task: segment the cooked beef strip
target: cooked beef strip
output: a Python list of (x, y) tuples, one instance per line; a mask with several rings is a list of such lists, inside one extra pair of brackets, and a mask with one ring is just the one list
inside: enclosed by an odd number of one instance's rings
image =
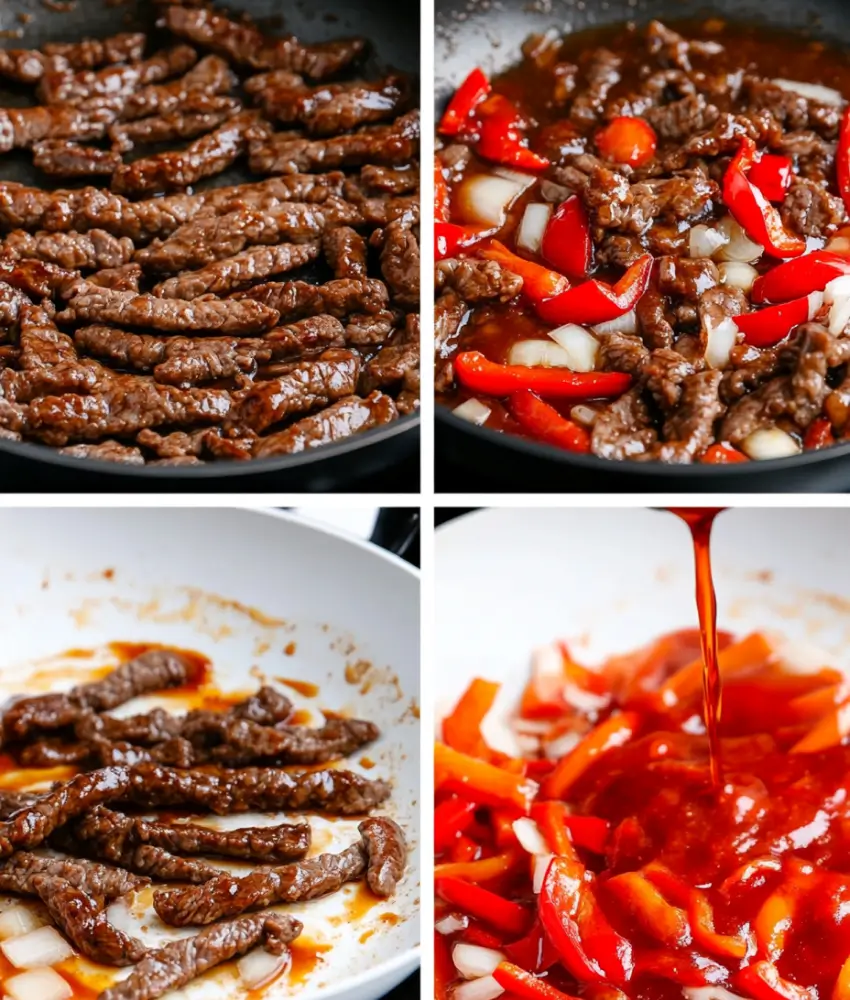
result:
[(688, 73), (691, 69), (689, 54), (694, 53), (704, 56), (714, 55), (724, 50), (721, 44), (715, 41), (688, 40), (659, 21), (654, 20), (648, 25), (646, 37), (648, 51), (664, 66), (675, 67)]
[(339, 226), (324, 232), (322, 242), (323, 251), (336, 279), (364, 279), (368, 278), (367, 259), (367, 244), (363, 237), (353, 229), (347, 226)]
[(297, 269), (318, 258), (320, 251), (319, 242), (298, 244), (285, 243), (269, 246), (253, 246), (236, 255), (210, 264), (198, 270), (173, 277), (154, 287), (153, 294), (161, 297), (190, 300), (211, 294), (223, 295), (251, 285), (255, 281)]
[(403, 330), (398, 331), (386, 345), (364, 366), (359, 383), (360, 391), (365, 393), (375, 389), (393, 385), (401, 382), (406, 389), (418, 391), (419, 387), (420, 338), (418, 317), (410, 322)]
[(384, 192), (396, 195), (402, 195), (418, 191), (419, 187), (419, 180), (418, 171), (414, 169), (399, 169), (372, 164), (367, 164), (360, 168), (360, 183), (364, 189), (371, 191)]
[(749, 345), (741, 344), (734, 347), (730, 353), (730, 366), (724, 373), (720, 391), (721, 397), (727, 404), (731, 404), (776, 376), (791, 369), (796, 361), (797, 351), (785, 345), (760, 350)]
[(46, 737), (38, 740), (38, 742), (13, 748), (13, 756), (19, 765), (26, 768), (39, 767), (54, 767), (64, 765), (74, 765), (78, 766), (87, 765), (91, 762), (91, 748), (86, 744), (78, 742), (70, 743), (61, 738)]
[(37, 50), (17, 49), (1, 49), (0, 54), (0, 78), (5, 78), (17, 83), (28, 84), (37, 83), (46, 72), (66, 69), (69, 65), (61, 56), (51, 57)]
[(122, 664), (101, 680), (77, 686), (66, 693), (58, 693), (22, 698), (7, 709), (2, 718), (3, 737), (19, 740), (27, 739), (35, 732), (60, 728), (73, 723), (85, 711), (103, 712), (117, 707), (137, 696), (178, 686), (186, 682), (190, 676), (187, 663), (175, 650), (155, 649), (144, 653)]
[(573, 100), (570, 112), (571, 119), (589, 126), (598, 119), (610, 91), (619, 82), (622, 59), (607, 49), (599, 48), (591, 52), (589, 62), (584, 74), (586, 86), (582, 93)]
[(449, 390), (454, 380), (453, 368), (450, 357), (456, 346), (461, 328), (468, 314), (468, 306), (453, 289), (445, 289), (435, 303), (435, 351), (437, 362), (437, 369), (435, 375), (435, 389), (439, 392)]
[(398, 320), (398, 313), (388, 310), (382, 310), (378, 313), (373, 315), (356, 313), (347, 317), (345, 328), (345, 342), (349, 345), (362, 346), (379, 345), (384, 343), (392, 332)]
[(292, 917), (276, 913), (251, 915), (205, 929), (197, 935), (171, 942), (159, 949), (151, 951), (132, 971), (129, 977), (104, 991), (98, 1000), (155, 1000), (170, 991), (177, 990), (217, 965), (246, 953), (261, 943), (276, 955), (285, 953), (286, 945), (299, 936), (302, 929), (301, 923)]
[(81, 279), (78, 273), (49, 263), (27, 258), (16, 260), (9, 257), (0, 257), (0, 279), (15, 288), (26, 293), (30, 298), (49, 299), (57, 295), (62, 296), (72, 293), (77, 287)]
[(521, 277), (505, 269), (496, 261), (476, 259), (444, 259), (436, 264), (436, 287), (440, 290), (451, 287), (466, 303), (475, 304), (492, 300), (507, 302), (516, 297), (522, 291), (523, 281)]
[(794, 177), (781, 209), (782, 220), (787, 227), (803, 236), (823, 237), (831, 235), (835, 229), (846, 221), (846, 214), (842, 200), (832, 195), (819, 183), (802, 177)]
[(76, 949), (92, 961), (105, 965), (120, 966), (133, 965), (140, 961), (147, 952), (147, 948), (139, 941), (129, 936), (109, 923), (102, 903), (83, 892), (61, 877), (46, 875), (37, 875), (32, 880), (35, 891), (46, 906), (53, 921), (69, 939)]
[[(19, 401), (24, 401), (37, 393), (55, 391), (88, 391), (94, 388), (97, 382), (97, 373), (79, 361), (71, 338), (60, 332), (44, 310), (34, 306), (23, 306), (21, 313), (19, 340), (20, 349), (19, 364), (24, 377), (14, 376), (17, 383), (12, 394)], [(10, 396), (10, 385), (5, 383), (6, 395)]]
[(183, 139), (193, 139), (217, 128), (242, 110), (242, 103), (233, 97), (210, 97), (203, 93), (196, 93), (189, 96), (180, 108), (147, 118), (113, 125), (108, 131), (109, 138), (115, 147), (124, 152), (131, 150), (137, 144), (158, 144)]
[(85, 745), (89, 754), (85, 763), (90, 767), (124, 766), (129, 767), (149, 763), (184, 769), (191, 767), (196, 761), (196, 755), (191, 743), (180, 737), (163, 741), (149, 748), (141, 748), (125, 742), (115, 742), (99, 737), (95, 737)]
[(401, 76), (392, 75), (374, 82), (357, 81), (313, 87), (272, 87), (259, 93), (256, 98), (268, 118), (288, 124), (302, 123), (308, 133), (317, 136), (327, 136), (355, 129), (360, 126), (392, 119), (401, 111), (407, 99), (408, 91), (405, 80)]
[(100, 66), (118, 63), (134, 63), (142, 58), (147, 41), (147, 36), (139, 31), (132, 33), (122, 33), (101, 39), (87, 39), (71, 43), (46, 43), (42, 50), (47, 57), (63, 59), (72, 70), (94, 69)]
[(225, 725), (222, 744), (211, 749), (206, 759), (233, 766), (246, 766), (271, 758), (279, 765), (310, 765), (336, 760), (349, 755), (377, 739), (380, 734), (377, 726), (366, 720), (330, 718), (319, 728), (292, 725), (264, 726), (246, 719), (230, 719)]
[[(39, 796), (36, 792), (23, 792), (0, 790), (0, 819), (7, 819), (20, 809), (33, 804), (38, 800)], [(10, 863), (5, 861), (4, 865), (8, 865)], [(4, 867), (0, 866), (0, 871)]]
[(252, 135), (263, 135), (265, 131), (254, 112), (243, 112), (232, 117), (216, 130), (196, 140), (181, 151), (164, 152), (123, 165), (113, 174), (112, 187), (117, 194), (150, 195), (187, 187), (227, 169), (245, 152)]
[(245, 768), (237, 770), (178, 770), (152, 765), (141, 765), (130, 769), (130, 787), (123, 795), (123, 800), (138, 806), (151, 807), (189, 806), (206, 808), (220, 815), (250, 811), (293, 811), (309, 809), (335, 815), (349, 815), (367, 812), (387, 798), (390, 790), (386, 782), (368, 779), (352, 772), (339, 769), (317, 770), (295, 774), (276, 768)]
[(258, 439), (253, 449), (253, 457), (264, 458), (282, 454), (290, 454), (331, 443), (391, 422), (397, 418), (398, 412), (392, 397), (376, 391), (364, 399), (357, 396), (345, 397), (317, 413), (301, 419), (282, 431)]
[(82, 853), (114, 864), (155, 881), (168, 882), (188, 882), (194, 884), (202, 884), (219, 876), (222, 870), (197, 859), (176, 856), (161, 847), (148, 844), (133, 844), (117, 830), (113, 830), (108, 826), (102, 829), (94, 826), (82, 833), (76, 824), (72, 830), (64, 831), (55, 840), (57, 846), (69, 852)]
[(838, 133), (842, 113), (841, 108), (831, 104), (825, 104), (806, 97), (796, 92), (783, 89), (763, 78), (749, 76), (744, 79), (744, 91), (749, 102), (751, 111), (767, 111), (777, 122), (791, 130), (811, 129), (828, 139), (835, 139)]
[(197, 60), (197, 52), (189, 46), (180, 45), (160, 52), (148, 59), (124, 65), (111, 66), (98, 70), (86, 70), (74, 73), (62, 71), (47, 73), (41, 81), (37, 92), (46, 105), (77, 105), (91, 98), (106, 98), (121, 101), (141, 86), (158, 82), (187, 71)]
[(419, 243), (410, 224), (401, 219), (390, 223), (383, 232), (383, 245), (381, 253), (381, 271), (395, 301), (404, 307), (418, 308), (420, 289), (420, 262)]
[(107, 440), (97, 444), (78, 444), (58, 449), (59, 453), (78, 458), (90, 458), (122, 464), (131, 465), (145, 465), (143, 453), (137, 448), (112, 440)]
[(25, 294), (6, 282), (0, 280), (0, 328), (17, 333), (23, 307), (32, 304), (30, 299)]
[(252, 141), (249, 153), (251, 170), (259, 174), (308, 172), (329, 167), (354, 166), (370, 163), (392, 166), (402, 165), (417, 155), (419, 135), (419, 112), (407, 113), (390, 125), (367, 126), (353, 133), (320, 140), (294, 136), (287, 132), (274, 134), (267, 138)]
[(678, 405), (682, 394), (682, 382), (697, 371), (695, 363), (685, 357), (676, 350), (668, 348), (660, 348), (651, 352), (648, 360), (643, 369), (647, 389), (651, 392), (662, 411), (667, 412)]
[(29, 258), (50, 262), (69, 270), (93, 270), (123, 266), (130, 261), (135, 250), (132, 241), (126, 238), (116, 238), (102, 230), (93, 229), (86, 233), (57, 233), (39, 232), (31, 234), (23, 230), (16, 230), (7, 234), (0, 245), (0, 253), (16, 258)]
[(70, 820), (96, 805), (115, 799), (130, 788), (130, 778), (126, 770), (118, 768), (105, 768), (86, 774), (78, 775), (56, 789), (39, 798), (36, 803), (17, 812), (10, 818), (0, 823), (0, 857), (8, 857), (21, 848), (27, 850), (41, 845), (56, 830)]
[(673, 327), (667, 317), (665, 309), (665, 300), (658, 290), (657, 283), (650, 286), (644, 296), (640, 299), (636, 308), (636, 313), (638, 328), (645, 343), (651, 348), (660, 349), (672, 347), (675, 335)]
[(194, 466), (204, 464), (204, 462), (192, 456), (182, 456), (169, 459), (162, 459), (145, 462), (149, 466), (185, 466), (190, 465)]
[(279, 311), (281, 323), (321, 314), (327, 314), (336, 318), (344, 318), (355, 313), (377, 314), (384, 311), (390, 299), (386, 286), (382, 281), (367, 278), (362, 280), (344, 279), (332, 280), (322, 285), (313, 285), (303, 281), (272, 282), (258, 285), (243, 293), (238, 293), (236, 299), (249, 298)]
[(621, 460), (646, 454), (657, 440), (657, 434), (651, 425), (649, 412), (640, 387), (634, 387), (601, 412), (594, 423), (591, 436), (591, 447), (594, 454), (600, 457)]
[(404, 833), (395, 821), (387, 817), (373, 817), (362, 822), (358, 827), (365, 844), (368, 858), (366, 877), (367, 883), (374, 894), (384, 898), (390, 897), (403, 877), (407, 858), (407, 849)]
[[(149, 879), (132, 874), (121, 869), (86, 860), (45, 857), (19, 850), (0, 865), (0, 891), (28, 895), (36, 895), (34, 880), (40, 877), (58, 877), (72, 886), (82, 890), (90, 896), (112, 901), (149, 884)], [(38, 796), (29, 795), (30, 800), (37, 800)], [(9, 793), (3, 793), (4, 799)]]
[(141, 266), (136, 263), (131, 263), (119, 267), (103, 269), (87, 277), (89, 284), (121, 291), (131, 291), (138, 293), (143, 272)]
[(334, 75), (358, 58), (365, 48), (363, 39), (339, 40), (316, 45), (304, 45), (293, 36), (272, 40), (250, 25), (232, 21), (207, 9), (191, 9), (171, 4), (166, 11), (165, 24), (171, 32), (192, 42), (220, 53), (239, 65), (247, 66), (255, 70), (282, 69), (319, 79)]
[(639, 337), (619, 332), (614, 331), (598, 336), (600, 344), (597, 363), (599, 368), (626, 373), (633, 376), (637, 380), (642, 378), (650, 357), (650, 352)]
[[(108, 127), (115, 121), (117, 114), (113, 108), (107, 107), (92, 109), (67, 105), (15, 108), (0, 108), (0, 153), (5, 153), (15, 148), (29, 148), (44, 140), (70, 140), (83, 141), (102, 138), (106, 135)], [(49, 197), (49, 193), (43, 193), (45, 202)]]
[(270, 90), (299, 88), (304, 86), (304, 77), (288, 70), (278, 69), (255, 74), (249, 77), (243, 81), (243, 89), (254, 98), (261, 95), (263, 91)]
[(218, 56), (208, 55), (202, 59), (183, 76), (169, 83), (151, 85), (135, 91), (128, 96), (122, 107), (121, 118), (125, 121), (146, 118), (152, 115), (165, 115), (183, 108), (187, 101), (200, 94), (210, 97), (224, 93), (229, 93), (235, 88), (236, 78), (226, 62)]
[(654, 449), (651, 457), (672, 463), (689, 464), (715, 441), (715, 421), (724, 414), (725, 408), (718, 395), (722, 372), (715, 370), (709, 370), (688, 375), (681, 382), (681, 398), (676, 408), (665, 421), (663, 429), (664, 441)]
[(317, 406), (323, 406), (354, 393), (360, 369), (360, 357), (353, 352), (344, 350), (329, 350), (315, 360), (294, 364), (290, 372), (278, 378), (258, 384), (249, 389), (236, 405), (228, 422), (229, 426), (246, 426), (259, 433), (293, 414), (305, 412)]
[(71, 298), (65, 311), (56, 318), (61, 322), (102, 322), (134, 327), (146, 327), (165, 332), (208, 331), (224, 334), (256, 334), (272, 328), (278, 320), (278, 311), (254, 301), (203, 299), (192, 301), (160, 298), (152, 295), (96, 288), (81, 290)]
[(122, 163), (121, 155), (115, 150), (106, 150), (61, 139), (50, 139), (33, 144), (33, 166), (50, 176), (66, 178), (77, 178), (97, 175), (111, 176)]

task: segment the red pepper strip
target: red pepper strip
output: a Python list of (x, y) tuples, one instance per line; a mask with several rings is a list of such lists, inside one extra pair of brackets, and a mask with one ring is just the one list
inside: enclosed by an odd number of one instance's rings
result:
[(791, 185), (793, 174), (793, 164), (790, 158), (782, 155), (764, 153), (759, 159), (754, 162), (749, 171), (749, 181), (758, 188), (767, 200), (771, 202), (783, 202), (787, 192)]
[(788, 258), (801, 256), (806, 251), (806, 242), (785, 229), (778, 211), (748, 178), (748, 171), (756, 160), (756, 145), (749, 137), (742, 137), (740, 150), (727, 169), (723, 184), (723, 199), (731, 214), (752, 240), (765, 247), (766, 251), (775, 257)]
[(509, 962), (502, 961), (493, 972), (493, 977), (503, 988), (514, 996), (528, 1000), (576, 1000), (572, 996), (556, 989), (543, 980), (537, 978), (522, 968)]
[(535, 171), (546, 169), (549, 165), (549, 160), (536, 154), (525, 145), (521, 130), (523, 120), (519, 109), (507, 98), (501, 94), (493, 94), (478, 107), (477, 114), (479, 121), (479, 141), (475, 149), (481, 157), (504, 165)]
[(480, 758), (489, 759), (489, 750), (481, 734), (481, 724), (492, 707), (501, 685), (475, 677), (470, 683), (450, 714), (444, 719), (442, 725), (443, 741), (455, 750)]
[(599, 817), (570, 815), (566, 819), (566, 825), (573, 843), (577, 846), (601, 855), (605, 853), (610, 832), (611, 826), (610, 822)]
[(701, 464), (732, 464), (749, 461), (748, 457), (730, 445), (724, 444), (714, 444), (707, 449), (700, 458)]
[(567, 826), (569, 811), (566, 805), (561, 802), (549, 801), (534, 803), (531, 808), (531, 817), (537, 824), (548, 846), (553, 854), (576, 859), (576, 853)]
[(487, 77), (479, 68), (474, 68), (456, 91), (449, 103), (440, 122), (438, 131), (447, 135), (455, 135), (460, 131), (477, 105), (490, 93), (491, 85)]
[(577, 195), (573, 195), (561, 204), (553, 214), (545, 230), (541, 243), (541, 256), (557, 269), (572, 278), (583, 278), (587, 276), (592, 262), (593, 246), (589, 220), (581, 198)]
[(571, 452), (580, 453), (589, 453), (591, 445), (590, 435), (585, 428), (564, 417), (554, 408), (531, 392), (527, 391), (511, 395), (510, 410), (524, 430), (539, 440)]
[(504, 946), (503, 940), (498, 936), (488, 931), (476, 923), (470, 922), (465, 930), (461, 932), (460, 937), (463, 942), (497, 950), (502, 950)]
[(544, 777), (554, 770), (555, 762), (548, 759), (540, 759), (526, 762), (526, 774), (535, 779)]
[(604, 157), (616, 163), (621, 163), (636, 167), (643, 166), (654, 157), (657, 147), (657, 135), (649, 123), (640, 118), (622, 116), (614, 119), (596, 135), (596, 144)]
[(448, 186), (443, 171), (443, 167), (438, 157), (435, 157), (434, 170), (434, 194), (435, 198), (434, 209), (434, 216), (435, 222), (448, 222), (450, 215), (450, 196)]
[(836, 160), (838, 186), (848, 212), (850, 212), (850, 105), (843, 114), (837, 149)]
[(850, 956), (844, 961), (833, 988), (831, 1000), (850, 1000)]
[(482, 854), (482, 847), (470, 837), (462, 834), (453, 841), (449, 850), (450, 862), (454, 864), (466, 863), (476, 861), (480, 859)]
[(570, 287), (569, 282), (565, 277), (552, 270), (513, 254), (510, 250), (497, 240), (492, 240), (486, 247), (479, 250), (479, 256), (499, 262), (505, 269), (523, 278), (523, 292), (534, 302), (560, 294)]
[(835, 444), (835, 438), (833, 432), (831, 421), (825, 418), (818, 418), (811, 424), (807, 430), (804, 441), (804, 448), (810, 450), (818, 450)]
[(492, 927), (511, 935), (522, 935), (527, 931), (532, 919), (529, 911), (517, 903), (507, 900), (496, 894), (480, 887), (453, 877), (445, 877), (435, 879), (435, 892), (443, 899)]
[(434, 814), (434, 827), (435, 851), (437, 855), (450, 846), (455, 839), (459, 836), (473, 820), (476, 804), (468, 800), (453, 796), (440, 803), (436, 808)]
[(460, 251), (471, 247), (491, 233), (494, 230), (484, 230), (470, 226), (462, 226), (447, 222), (435, 222), (434, 235), (435, 261), (457, 256)]
[(435, 866), (435, 877), (452, 877), (478, 884), (502, 879), (507, 875), (523, 867), (527, 857), (518, 847), (514, 851), (510, 851), (477, 860), (453, 863), (440, 863)]
[(688, 945), (691, 938), (687, 915), (682, 909), (668, 902), (657, 888), (638, 871), (619, 874), (605, 882), (605, 889), (615, 897), (623, 908), (632, 913), (640, 925), (647, 934), (669, 948), (676, 948)]
[(649, 284), (653, 263), (652, 255), (645, 255), (628, 268), (623, 277), (614, 285), (594, 279), (567, 290), (545, 301), (534, 303), (538, 314), (545, 322), (557, 325), (572, 323), (591, 325), (615, 319), (631, 311), (642, 297)]
[(632, 947), (609, 924), (593, 894), (592, 883), (586, 880), (586, 868), (579, 862), (571, 858), (555, 857), (551, 862), (546, 872), (538, 899), (538, 911), (542, 925), (565, 967), (580, 981), (604, 981), (618, 983), (627, 981), (633, 969)]
[(511, 961), (523, 968), (536, 973), (544, 972), (559, 961), (559, 956), (544, 932), (538, 916), (526, 935), (518, 940), (501, 948)]
[(728, 971), (722, 966), (693, 951), (681, 951), (671, 952), (667, 950), (653, 951), (642, 949), (639, 954), (636, 971), (641, 977), (650, 976), (670, 980), (678, 987), (697, 987), (724, 983), (728, 976)]
[(734, 321), (744, 336), (746, 343), (759, 348), (774, 346), (782, 341), (797, 327), (809, 321), (810, 303), (808, 295), (793, 301), (772, 306), (756, 311), (733, 317)]
[(434, 977), (435, 997), (448, 997), (450, 985), (457, 976), (457, 971), (452, 960), (448, 939), (437, 931), (434, 931), (434, 962), (435, 966)]
[(521, 775), (512, 774), (493, 765), (454, 750), (438, 742), (435, 746), (435, 788), (458, 792), (483, 804), (499, 806), (503, 805), (514, 806), (524, 812), (528, 809), (529, 800), (535, 793), (538, 786)]
[(797, 985), (781, 977), (775, 965), (766, 961), (759, 961), (740, 970), (733, 979), (733, 985), (755, 1000), (815, 1000), (816, 992)]
[(488, 361), (479, 351), (459, 353), (454, 360), (455, 373), (460, 383), (473, 392), (496, 396), (508, 396), (523, 390), (531, 390), (545, 397), (577, 401), (604, 398), (618, 397), (631, 386), (631, 377), (623, 373), (607, 372), (574, 373), (565, 369), (530, 367), (515, 365), (501, 365)]
[(783, 263), (757, 279), (752, 289), (751, 298), (754, 303), (759, 304), (765, 302), (785, 302), (805, 296), (812, 292), (824, 290), (828, 283), (839, 276), (850, 274), (850, 259), (826, 250), (818, 250), (800, 258)]
[(564, 799), (574, 784), (590, 766), (596, 758), (612, 747), (619, 746), (631, 739), (640, 724), (640, 716), (635, 712), (625, 712), (611, 716), (592, 730), (567, 754), (558, 763), (555, 769), (543, 783), (541, 793), (545, 798)]

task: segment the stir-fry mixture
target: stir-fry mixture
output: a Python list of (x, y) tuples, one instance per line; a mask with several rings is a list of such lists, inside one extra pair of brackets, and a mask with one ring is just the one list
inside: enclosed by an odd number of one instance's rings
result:
[(850, 78), (844, 55), (819, 44), (714, 20), (685, 28), (692, 41), (660, 23), (561, 37), (553, 33), (527, 39), (522, 63), (494, 81), (475, 68), (452, 97), (439, 124), (435, 177), (436, 249), (436, 387), (439, 400), (471, 422), (566, 449), (612, 459), (718, 464), (784, 457), (833, 444), (850, 433), (850, 226), (850, 114), (844, 109)]
[(591, 670), (580, 665), (562, 643), (539, 649), (510, 730), (516, 748), (509, 754), (493, 749), (482, 734), (482, 722), (492, 708), (500, 686), (475, 678), (443, 724), (435, 762), (436, 935), (436, 1000), (494, 1000), (498, 996), (562, 1000), (578, 994), (590, 1000), (733, 1000), (733, 995), (759, 1000), (845, 1000), (850, 994), (850, 818), (848, 810), (850, 703), (843, 675), (831, 668), (802, 672), (786, 662), (779, 646), (760, 632), (738, 639), (719, 633), (719, 669), (725, 686), (719, 732), (722, 784), (713, 786), (702, 706), (700, 632), (678, 631)]

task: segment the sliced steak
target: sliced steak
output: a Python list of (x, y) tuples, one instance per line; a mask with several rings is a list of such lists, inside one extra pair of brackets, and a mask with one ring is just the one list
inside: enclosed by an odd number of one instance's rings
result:
[(645, 455), (657, 441), (657, 434), (651, 424), (650, 416), (646, 403), (643, 399), (640, 387), (634, 387), (616, 401), (608, 405), (599, 415), (594, 423), (591, 438), (591, 447), (594, 454), (600, 457), (620, 460)]
[(121, 113), (122, 120), (130, 121), (155, 115), (165, 115), (178, 110), (192, 97), (201, 94), (210, 97), (224, 93), (230, 93), (236, 85), (236, 78), (226, 62), (218, 56), (210, 55), (203, 58), (183, 76), (167, 84), (154, 84), (135, 91), (126, 98)]
[(367, 866), (366, 879), (369, 887), (375, 895), (384, 898), (392, 896), (405, 871), (407, 856), (407, 849), (404, 834), (399, 825), (388, 817), (373, 817), (362, 822), (358, 827), (367, 850)]
[(664, 442), (653, 452), (652, 457), (668, 462), (687, 464), (693, 461), (715, 441), (715, 422), (725, 413), (725, 407), (719, 398), (719, 388), (723, 373), (714, 369), (689, 375), (682, 380), (680, 402), (665, 422), (663, 428)]
[(111, 126), (108, 133), (114, 148), (127, 152), (139, 144), (150, 145), (192, 139), (218, 128), (242, 110), (242, 103), (234, 98), (219, 96), (209, 96), (204, 93), (190, 94), (179, 108), (130, 122), (116, 124)]
[(128, 465), (144, 465), (145, 461), (142, 453), (138, 448), (112, 440), (107, 440), (96, 444), (78, 444), (59, 449), (59, 453), (71, 457), (87, 459), (94, 459)]
[(302, 124), (311, 135), (327, 136), (352, 130), (360, 126), (392, 119), (401, 111), (408, 97), (408, 88), (402, 76), (392, 75), (374, 82), (356, 81), (313, 87), (270, 87), (257, 94), (257, 99), (267, 117), (288, 124)]
[[(17, 894), (36, 895), (34, 880), (40, 877), (57, 877), (74, 887), (82, 890), (90, 896), (101, 898), (108, 901), (122, 897), (149, 884), (149, 880), (117, 868), (79, 859), (49, 858), (19, 850), (0, 865), (0, 890)], [(4, 800), (9, 793), (3, 793)]]
[(367, 278), (367, 245), (365, 239), (349, 226), (338, 226), (326, 231), (323, 235), (322, 244), (325, 257), (336, 279), (348, 279), (361, 280)]
[(400, 306), (408, 308), (418, 308), (420, 299), (420, 259), (419, 244), (411, 224), (405, 220), (398, 220), (390, 223), (382, 232), (381, 271), (394, 299)]
[(469, 259), (448, 259), (438, 262), (436, 266), (436, 287), (441, 290), (447, 288), (454, 289), (465, 302), (473, 304), (494, 300), (507, 303), (521, 292), (524, 280), (495, 261), (472, 258)]
[(841, 199), (832, 195), (821, 183), (801, 177), (794, 177), (781, 208), (782, 220), (787, 227), (803, 236), (823, 237), (830, 235), (835, 229), (846, 221), (846, 213)]
[(47, 57), (63, 60), (72, 70), (94, 69), (101, 66), (119, 63), (134, 63), (142, 58), (147, 42), (147, 36), (140, 32), (118, 34), (101, 39), (88, 38), (78, 42), (66, 43), (46, 43), (42, 50)]
[(414, 169), (399, 169), (373, 164), (367, 164), (360, 169), (360, 183), (365, 190), (400, 195), (416, 192), (419, 188), (419, 182), (418, 171)]
[[(0, 153), (6, 153), (15, 148), (31, 148), (37, 143), (47, 140), (61, 140), (84, 141), (104, 138), (109, 126), (116, 120), (117, 114), (114, 108), (106, 107), (91, 109), (67, 105), (14, 108), (0, 108)], [(50, 195), (45, 193), (47, 201)]]
[(104, 268), (115, 268), (127, 264), (135, 251), (132, 241), (126, 238), (117, 238), (102, 230), (93, 229), (86, 233), (57, 233), (39, 232), (31, 234), (23, 230), (16, 230), (5, 235), (0, 251), (17, 259), (28, 258), (50, 262), (69, 270), (96, 270)]
[(384, 311), (389, 302), (388, 290), (382, 281), (367, 278), (362, 280), (342, 279), (333, 280), (321, 285), (313, 285), (303, 281), (294, 281), (260, 284), (241, 294), (236, 298), (249, 298), (279, 311), (281, 322), (289, 322), (306, 317), (325, 314), (341, 319), (356, 313), (374, 315)]
[(51, 139), (35, 143), (33, 147), (33, 165), (48, 176), (67, 178), (78, 178), (98, 175), (103, 176), (111, 176), (122, 163), (121, 154), (115, 150), (106, 150), (93, 146), (88, 146), (67, 140)]
[(87, 277), (89, 284), (121, 291), (131, 291), (138, 293), (140, 289), (140, 283), (143, 273), (139, 264), (131, 263), (119, 267), (103, 269)]

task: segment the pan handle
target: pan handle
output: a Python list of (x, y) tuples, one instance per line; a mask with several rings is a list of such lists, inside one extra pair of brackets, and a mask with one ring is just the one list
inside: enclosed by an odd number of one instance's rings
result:
[(370, 541), (394, 553), (415, 565), (419, 564), (419, 539), (420, 513), (418, 509), (410, 508), (380, 508)]

